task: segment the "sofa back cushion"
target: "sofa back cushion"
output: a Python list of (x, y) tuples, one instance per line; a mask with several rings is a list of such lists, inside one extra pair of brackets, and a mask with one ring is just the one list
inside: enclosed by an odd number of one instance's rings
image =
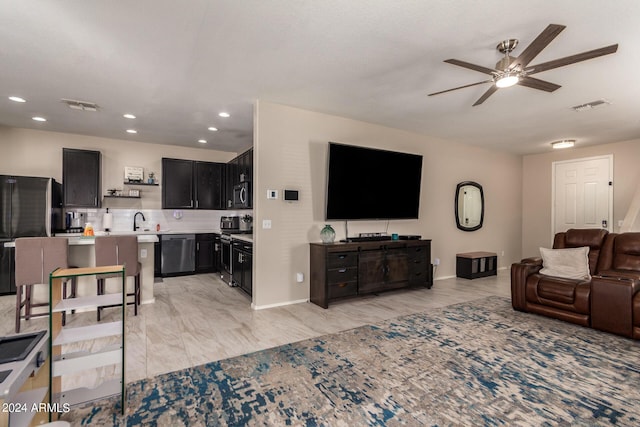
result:
[(616, 236), (613, 245), (612, 268), (616, 270), (631, 270), (640, 271), (640, 233), (623, 233)]
[(594, 276), (598, 264), (598, 260), (604, 240), (608, 233), (608, 231), (604, 229), (570, 229), (565, 232), (557, 233), (554, 239), (554, 249), (573, 248), (588, 246), (589, 248), (589, 266), (590, 274)]

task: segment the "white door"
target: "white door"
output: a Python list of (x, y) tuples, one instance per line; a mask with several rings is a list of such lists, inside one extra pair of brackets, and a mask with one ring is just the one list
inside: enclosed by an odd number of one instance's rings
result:
[(613, 196), (612, 178), (613, 172), (613, 155), (606, 156), (557, 162), (553, 162), (553, 234), (572, 228), (602, 228), (612, 231), (612, 222), (613, 214), (612, 210)]

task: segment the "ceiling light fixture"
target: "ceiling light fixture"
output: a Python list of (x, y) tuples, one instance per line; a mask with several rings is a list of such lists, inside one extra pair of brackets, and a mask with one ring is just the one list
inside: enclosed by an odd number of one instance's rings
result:
[(203, 143), (203, 144), (208, 142), (204, 139), (199, 139), (198, 141), (199, 143)]
[(128, 133), (133, 134), (137, 134), (137, 131), (133, 129), (129, 129), (125, 131)]
[(136, 117), (135, 115), (128, 113), (126, 114), (124, 114), (123, 117), (129, 119), (135, 119)]
[(208, 130), (211, 131), (217, 131), (219, 130), (215, 127), (209, 127)]
[(552, 147), (555, 149), (570, 148), (574, 146), (576, 141), (577, 140), (559, 140), (561, 141), (556, 141), (551, 143)]
[(46, 119), (42, 117), (36, 116), (37, 117), (33, 117), (32, 120), (40, 122), (44, 122), (48, 121)]
[(505, 72), (496, 76), (495, 81), (495, 85), (499, 88), (507, 88), (516, 85), (519, 81), (519, 76), (517, 72)]
[(17, 96), (9, 96), (8, 98), (14, 102), (25, 103), (26, 101), (25, 99)]
[(226, 112), (220, 112), (219, 115), (221, 117), (227, 118), (230, 117), (230, 114)]

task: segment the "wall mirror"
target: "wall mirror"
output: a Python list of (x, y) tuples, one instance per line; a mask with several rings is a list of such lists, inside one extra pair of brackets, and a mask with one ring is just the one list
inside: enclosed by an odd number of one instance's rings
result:
[(483, 226), (484, 206), (484, 199), (482, 186), (476, 182), (466, 181), (458, 184), (456, 189), (455, 202), (455, 214), (457, 227), (461, 230), (466, 231), (474, 231), (479, 229)]

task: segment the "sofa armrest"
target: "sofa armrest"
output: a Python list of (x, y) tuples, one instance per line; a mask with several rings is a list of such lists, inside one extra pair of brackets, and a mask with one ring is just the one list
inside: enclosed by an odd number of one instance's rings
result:
[(538, 263), (533, 263), (521, 262), (512, 264), (511, 269), (511, 289), (512, 305), (514, 309), (521, 311), (525, 311), (526, 301), (526, 286), (527, 278), (531, 275), (539, 272), (542, 267), (542, 262)]
[(530, 258), (525, 258), (520, 261), (520, 264), (530, 264), (542, 266), (543, 260), (542, 262), (542, 258), (538, 257), (528, 257)]

